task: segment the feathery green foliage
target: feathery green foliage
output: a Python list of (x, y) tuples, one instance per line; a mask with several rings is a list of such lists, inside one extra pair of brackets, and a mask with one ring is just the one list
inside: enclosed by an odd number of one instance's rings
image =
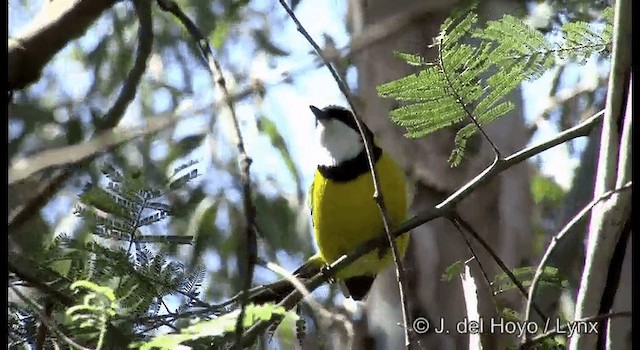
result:
[(477, 28), (478, 17), (472, 6), (467, 10), (459, 11), (444, 22), (433, 44), (438, 50), (437, 58), (432, 63), (419, 56), (399, 52), (398, 56), (409, 64), (422, 68), (419, 72), (378, 86), (380, 96), (395, 98), (404, 104), (391, 112), (391, 119), (399, 125), (406, 128), (408, 137), (419, 138), (443, 128), (462, 122), (468, 123), (458, 131), (455, 137), (455, 147), (449, 161), (454, 166), (459, 165), (464, 156), (466, 142), (477, 130), (477, 126), (469, 121), (474, 120), (481, 126), (507, 114), (513, 110), (514, 104), (505, 98), (523, 81), (539, 77), (560, 60), (583, 61), (595, 54), (607, 55), (611, 50), (612, 12), (609, 8), (603, 15), (603, 23), (595, 26), (585, 22), (572, 22), (563, 24), (559, 32), (561, 39), (555, 40), (530, 27), (521, 20), (506, 14), (502, 19), (488, 22), (483, 28)]
[[(194, 305), (203, 304), (199, 297), (205, 270), (203, 266), (196, 265), (189, 270), (180, 262), (171, 260), (158, 250), (157, 246), (176, 244), (191, 244), (193, 237), (143, 234), (146, 227), (160, 223), (171, 215), (172, 208), (162, 200), (175, 186), (177, 182), (183, 185), (198, 174), (193, 170), (169, 184), (165, 190), (149, 187), (137, 172), (123, 174), (110, 165), (102, 169), (107, 181), (104, 185), (87, 184), (79, 196), (80, 202), (75, 211), (78, 216), (84, 219), (85, 236), (73, 237), (62, 235), (55, 237), (41, 256), (34, 260), (35, 268), (39, 273), (36, 277), (58, 290), (83, 288), (89, 291), (84, 300), (66, 310), (65, 327), (74, 332), (81, 332), (83, 339), (101, 344), (105, 340), (108, 319), (117, 324), (127, 324), (130, 330), (151, 330), (170, 323), (161, 320), (166, 312), (183, 312)], [(37, 310), (30, 310), (13, 303), (9, 306), (16, 309), (16, 315), (26, 315), (12, 318), (9, 329), (12, 337), (20, 340), (20, 334), (29, 334), (38, 321)], [(177, 299), (175, 310), (169, 310), (165, 300), (169, 295)], [(178, 167), (175, 172), (189, 168), (193, 163), (186, 166)], [(100, 302), (108, 299), (109, 305)], [(132, 325), (125, 320), (135, 320)]]
[[(539, 281), (539, 285), (560, 288), (567, 288), (568, 282), (564, 276), (560, 276), (557, 268), (549, 266), (545, 266), (543, 270)], [(494, 294), (499, 294), (507, 291), (516, 289), (516, 287), (506, 274), (502, 273), (497, 276), (491, 284)], [(536, 266), (528, 266), (511, 270), (515, 277), (521, 282), (524, 287), (529, 287), (536, 271)]]

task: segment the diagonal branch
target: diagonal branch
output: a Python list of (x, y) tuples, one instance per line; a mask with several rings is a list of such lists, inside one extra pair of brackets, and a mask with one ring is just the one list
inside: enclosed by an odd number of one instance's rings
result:
[(416, 342), (413, 341), (414, 336), (411, 327), (409, 327), (409, 317), (408, 302), (406, 298), (406, 279), (404, 275), (404, 270), (395, 240), (391, 235), (391, 228), (392, 222), (385, 205), (383, 194), (380, 189), (379, 179), (376, 171), (371, 149), (374, 141), (366, 135), (363, 128), (361, 119), (350, 96), (350, 93), (345, 82), (340, 77), (329, 61), (325, 58), (322, 50), (305, 29), (295, 15), (293, 11), (284, 0), (279, 0), (279, 2), (297, 26), (297, 30), (302, 34), (313, 47), (317, 54), (322, 60), (331, 73), (339, 88), (347, 100), (352, 111), (359, 132), (363, 140), (366, 154), (373, 181), (374, 193), (373, 198), (379, 209), (385, 232), (389, 242), (396, 270), (396, 274), (399, 291), (399, 296), (401, 301), (403, 320), (403, 328), (405, 331), (405, 345), (407, 349)]
[[(553, 138), (540, 144), (523, 149), (504, 159), (497, 159), (490, 166), (460, 189), (430, 210), (421, 213), (405, 222), (392, 231), (392, 236), (396, 237), (403, 233), (437, 218), (445, 216), (453, 210), (456, 204), (469, 195), (473, 190), (487, 182), (502, 172), (530, 158), (551, 148), (578, 137), (587, 136), (596, 124), (600, 122), (603, 110), (578, 125), (558, 134)], [(328, 270), (315, 274), (306, 285), (309, 290), (313, 291), (329, 279), (338, 271), (372, 250), (389, 244), (389, 240), (385, 235), (366, 242), (340, 258), (330, 265)], [(275, 316), (270, 320), (263, 320), (253, 325), (245, 334), (242, 344), (247, 346), (252, 344), (254, 338), (263, 332), (273, 320), (280, 316)], [(301, 298), (301, 294), (296, 290), (291, 293), (278, 304), (288, 310), (294, 307)]]
[(148, 60), (152, 53), (154, 36), (153, 31), (153, 22), (150, 4), (148, 0), (134, 0), (134, 7), (139, 20), (138, 40), (137, 55), (133, 65), (123, 85), (115, 102), (105, 115), (99, 129), (104, 130), (117, 126), (130, 103), (134, 99), (143, 75), (146, 70)]
[(142, 136), (150, 135), (170, 127), (182, 119), (180, 116), (172, 115), (167, 117), (150, 119), (148, 125), (143, 128), (117, 127), (108, 130), (85, 142), (68, 146), (43, 151), (33, 156), (16, 160), (9, 169), (9, 177), (8, 181), (9, 185), (21, 181), (37, 172), (53, 167), (74, 164), (86, 159), (95, 157), (100, 154), (116, 147), (135, 138)]
[[(197, 26), (186, 15), (173, 0), (158, 0), (158, 4), (162, 9), (171, 13), (181, 21), (196, 43), (207, 65), (208, 69), (226, 104), (232, 120), (240, 159), (240, 169), (243, 197), (243, 203), (246, 221), (245, 241), (246, 247), (246, 263), (238, 258), (239, 270), (244, 277), (242, 286), (241, 305), (240, 313), (237, 319), (235, 330), (236, 338), (236, 348), (239, 348), (248, 297), (248, 292), (250, 288), (257, 258), (256, 210), (252, 198), (252, 186), (250, 176), (250, 167), (252, 160), (247, 154), (233, 100), (228, 90), (220, 64), (215, 58), (208, 42)], [(213, 131), (215, 118), (211, 120), (211, 131)]]
[[(471, 234), (475, 240), (479, 242), (480, 244), (498, 265), (501, 269), (510, 279), (525, 298), (528, 296), (527, 292), (523, 285), (492, 249), (480, 235), (475, 230), (468, 222), (461, 218), (459, 214), (454, 211), (450, 215), (450, 221), (452, 221), (456, 227), (460, 227), (463, 228)], [(548, 318), (537, 304), (532, 303), (533, 308), (541, 318), (548, 319)]]
[(546, 263), (557, 245), (565, 236), (597, 203), (610, 197), (615, 193), (626, 190), (630, 190), (632, 186), (632, 182), (629, 182), (622, 187), (607, 192), (593, 200), (584, 207), (564, 226), (560, 232), (552, 237), (551, 241), (539, 263), (529, 288), (528, 296), (526, 305), (524, 323), (528, 322), (530, 318), (530, 311), (536, 291)]
[(615, 312), (593, 316), (593, 317), (582, 318), (571, 323), (564, 324), (559, 328), (551, 330), (543, 334), (534, 337), (525, 343), (520, 346), (520, 349), (534, 348), (535, 345), (540, 343), (544, 340), (552, 337), (559, 334), (566, 334), (568, 329), (572, 326), (574, 326), (577, 324), (585, 324), (593, 322), (615, 318), (624, 317), (632, 318), (632, 312)]
[(470, 263), (471, 259), (474, 259), (478, 265), (482, 275), (486, 283), (488, 288), (491, 293), (491, 296), (494, 306), (497, 306), (496, 295), (494, 292), (491, 282), (485, 269), (473, 247), (470, 240), (464, 232), (460, 224), (455, 220), (448, 218), (450, 222), (454, 225), (463, 238), (472, 256), (470, 259), (465, 262), (465, 267)]
[(8, 46), (8, 86), (9, 90), (23, 89), (38, 79), (44, 66), (63, 48), (71, 41), (81, 36), (94, 21), (105, 11), (113, 6), (118, 1), (114, 0), (55, 0), (53, 1), (46, 1), (38, 14), (30, 24), (28, 28), (16, 38), (9, 39)]
[[(108, 111), (104, 118), (104, 122), (97, 126), (96, 132), (103, 131), (115, 127), (122, 118), (127, 107), (135, 97), (135, 93), (140, 82), (153, 47), (153, 34), (151, 10), (146, 0), (135, 0), (136, 12), (138, 16), (140, 25), (138, 32), (137, 56), (118, 97), (112, 108)], [(58, 170), (46, 183), (42, 185), (29, 202), (13, 210), (9, 215), (8, 226), (15, 229), (25, 223), (29, 218), (40, 210), (47, 202), (73, 174), (76, 170), (89, 163), (95, 157), (91, 156), (80, 165), (74, 164)], [(95, 3), (99, 3), (105, 0), (96, 1)], [(94, 2), (85, 0), (82, 2)]]

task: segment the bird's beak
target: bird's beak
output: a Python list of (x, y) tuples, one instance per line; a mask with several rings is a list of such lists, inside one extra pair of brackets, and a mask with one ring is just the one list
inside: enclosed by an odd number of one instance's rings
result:
[(328, 114), (324, 111), (316, 107), (311, 105), (312, 106), (309, 106), (311, 110), (315, 116), (317, 121), (325, 120), (328, 119)]

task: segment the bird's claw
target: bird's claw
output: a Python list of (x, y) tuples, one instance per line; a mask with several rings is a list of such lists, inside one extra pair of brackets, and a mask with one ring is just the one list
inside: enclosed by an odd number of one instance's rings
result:
[(331, 265), (324, 265), (321, 269), (321, 273), (329, 283), (333, 283), (335, 282), (335, 278), (333, 276), (333, 269), (329, 266)]

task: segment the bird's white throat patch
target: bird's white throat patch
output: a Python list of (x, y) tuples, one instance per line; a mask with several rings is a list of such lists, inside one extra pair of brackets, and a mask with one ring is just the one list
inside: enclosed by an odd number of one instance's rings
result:
[(336, 119), (320, 120), (316, 128), (316, 132), (319, 147), (317, 153), (318, 165), (329, 166), (335, 166), (345, 161), (355, 158), (364, 148), (362, 140), (359, 133), (342, 122)]

